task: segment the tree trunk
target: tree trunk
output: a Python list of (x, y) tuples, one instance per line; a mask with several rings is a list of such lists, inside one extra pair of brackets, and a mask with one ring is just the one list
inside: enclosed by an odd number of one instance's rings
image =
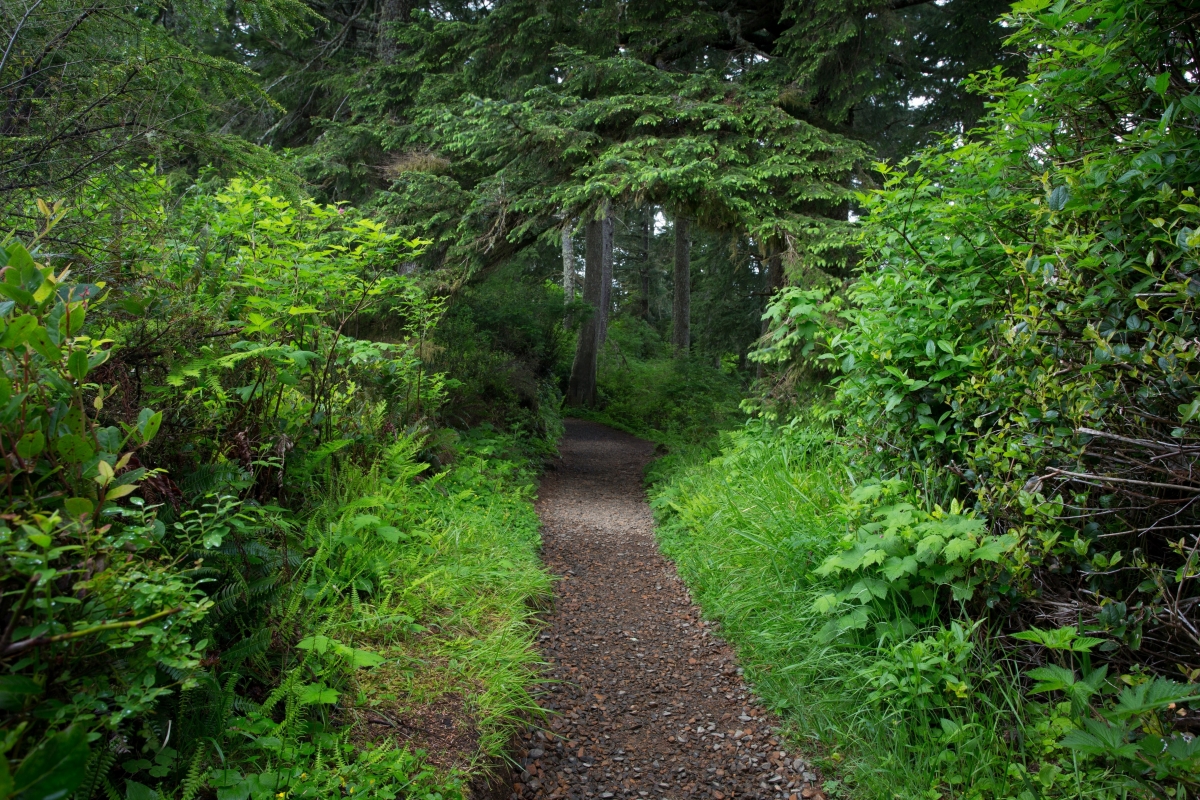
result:
[(601, 339), (601, 321), (607, 314), (606, 293), (602, 291), (604, 266), (603, 251), (607, 219), (599, 220), (589, 219), (585, 226), (585, 268), (583, 284), (583, 300), (591, 306), (591, 313), (580, 327), (578, 341), (566, 398), (569, 406), (595, 406), (596, 398), (597, 365)]
[(400, 49), (399, 45), (394, 37), (394, 23), (407, 23), (411, 21), (412, 0), (381, 0), (379, 8), (379, 22), (377, 36), (377, 51), (380, 60), (386, 64), (392, 64)]
[(653, 210), (651, 206), (645, 206), (642, 224), (642, 245), (639, 269), (640, 293), (639, 316), (648, 323), (651, 317), (650, 310), (650, 241)]
[(683, 357), (687, 355), (690, 345), (690, 226), (688, 218), (680, 216), (675, 222), (674, 287), (673, 318), (673, 333), (672, 340), (676, 357)]
[[(564, 294), (564, 304), (568, 306), (574, 301), (575, 293), (575, 265), (573, 244), (571, 236), (572, 220), (568, 219), (565, 224), (562, 239), (563, 284)], [(569, 315), (564, 314), (564, 328), (569, 328), (570, 322)]]
[[(764, 314), (766, 304), (769, 304), (774, 293), (784, 285), (784, 276), (782, 260), (778, 247), (772, 246), (771, 255), (763, 262), (764, 270), (763, 278), (765, 299), (764, 304)], [(763, 362), (758, 362), (756, 368), (756, 377), (762, 378), (765, 370)], [(769, 322), (766, 318), (761, 321), (761, 335), (765, 336), (769, 328)]]
[(607, 336), (608, 318), (611, 311), (612, 301), (613, 267), (614, 218), (610, 207), (602, 221), (601, 240), (601, 295), (599, 308), (603, 310), (598, 316), (598, 350), (603, 348)]

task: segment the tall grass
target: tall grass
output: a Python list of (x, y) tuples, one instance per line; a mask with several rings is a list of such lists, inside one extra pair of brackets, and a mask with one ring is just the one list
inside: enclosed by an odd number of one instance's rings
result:
[[(301, 543), (307, 555), (292, 577), (292, 591), (274, 608), (271, 626), (285, 641), (278, 684), (262, 705), (245, 705), (230, 729), (241, 732), (212, 781), (230, 797), (274, 797), (279, 789), (296, 798), (329, 796), (462, 798), (499, 763), (518, 725), (541, 712), (528, 691), (540, 674), (533, 615), (550, 597), (551, 579), (541, 562), (538, 522), (533, 506), (534, 477), (514, 438), (484, 429), (463, 435), (454, 464), (432, 476), (414, 458), (419, 444), (404, 438), (367, 467), (346, 463), (333, 473), (305, 523)], [(456, 742), (446, 753), (446, 735)]]
[[(837, 546), (851, 523), (843, 509), (846, 494), (873, 469), (825, 428), (799, 422), (777, 428), (756, 420), (740, 430), (721, 434), (719, 455), (712, 459), (697, 451), (668, 457), (651, 469), (652, 503), (660, 522), (660, 542), (708, 617), (721, 623), (724, 635), (734, 646), (758, 695), (782, 714), (788, 734), (823, 767), (828, 793), (865, 798), (958, 798), (1119, 797), (1123, 792), (1101, 768), (1084, 769), (1057, 745), (1067, 726), (1063, 710), (1027, 698), (1015, 670), (989, 642), (985, 628), (931, 616), (923, 629), (900, 634), (877, 628), (875, 635), (829, 640), (821, 635), (827, 619), (813, 602), (832, 586), (814, 571)], [(943, 676), (953, 670), (971, 686), (966, 699), (947, 692)]]

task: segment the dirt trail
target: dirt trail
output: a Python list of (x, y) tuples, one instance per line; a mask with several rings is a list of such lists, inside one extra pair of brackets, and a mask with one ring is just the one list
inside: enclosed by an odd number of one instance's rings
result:
[(658, 552), (653, 533), (653, 519), (642, 489), (642, 470), (653, 455), (652, 444), (597, 424), (569, 419), (560, 459), (542, 481), (537, 508), (543, 522), (544, 556), (549, 568), (563, 579), (557, 585), (555, 611), (541, 639), (551, 678), (540, 701), (554, 712), (547, 731), (529, 730), (520, 751), (522, 770), (516, 774), (512, 798), (745, 798), (820, 798), (816, 776), (802, 760), (782, 751), (772, 731), (777, 721), (752, 703), (730, 648), (704, 623), (670, 562)]

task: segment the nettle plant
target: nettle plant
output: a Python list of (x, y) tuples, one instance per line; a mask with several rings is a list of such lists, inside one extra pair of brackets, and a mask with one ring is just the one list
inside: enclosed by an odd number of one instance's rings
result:
[[(73, 282), (68, 272), (39, 262), (36, 239), (28, 244), (10, 240), (0, 250), (0, 479), (5, 507), (0, 517), (0, 585), (4, 600), (0, 637), (0, 707), (6, 718), (0, 745), (0, 796), (37, 800), (64, 797), (111, 763), (115, 751), (106, 745), (138, 734), (160, 740), (160, 732), (139, 730), (156, 701), (187, 683), (185, 675), (199, 663), (206, 642), (193, 640), (193, 630), (210, 605), (184, 564), (164, 547), (165, 528), (135, 495), (141, 482), (154, 477), (136, 463), (136, 453), (156, 436), (162, 415), (145, 408), (131, 424), (104, 425), (99, 418), (113, 387), (89, 381), (92, 372), (108, 359), (110, 341), (90, 335), (89, 316), (105, 296), (104, 286)], [(38, 203), (46, 221), (44, 236), (61, 216), (60, 210)]]
[(845, 631), (864, 630), (874, 623), (878, 632), (903, 638), (915, 632), (920, 624), (935, 621), (942, 606), (972, 600), (980, 588), (990, 593), (1008, 574), (1003, 562), (1019, 543), (1015, 535), (992, 535), (983, 520), (954, 501), (948, 510), (936, 505), (930, 512), (910, 502), (913, 487), (901, 480), (893, 480), (861, 484), (850, 494), (845, 511), (855, 528), (840, 543), (839, 551), (829, 556), (815, 572), (839, 582), (841, 587), (816, 599), (817, 610), (833, 615), (823, 632), (830, 639)]

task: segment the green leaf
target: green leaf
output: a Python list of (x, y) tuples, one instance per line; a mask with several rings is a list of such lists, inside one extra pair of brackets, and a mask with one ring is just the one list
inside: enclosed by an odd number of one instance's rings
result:
[(303, 639), (296, 645), (298, 649), (307, 650), (313, 650), (320, 654), (324, 654), (329, 648), (333, 640), (326, 636), (317, 634)]
[(64, 508), (70, 517), (77, 519), (84, 516), (90, 516), (94, 510), (94, 504), (89, 498), (75, 497), (64, 500)]
[(40, 696), (43, 691), (42, 687), (27, 677), (16, 675), (0, 676), (0, 710), (12, 712), (20, 710), (30, 698)]
[(9, 274), (14, 275), (14, 280), (23, 271), (30, 269), (35, 269), (36, 265), (31, 255), (23, 245), (19, 242), (12, 242), (6, 246), (7, 256), (7, 266), (13, 268), (12, 272), (6, 273), (6, 282)]
[(21, 763), (13, 777), (14, 792), (24, 800), (59, 800), (65, 798), (83, 782), (86, 774), (86, 765), (89, 754), (86, 729), (80, 725), (71, 725), (35, 748)]
[(354, 649), (350, 657), (351, 663), (353, 667), (358, 668), (374, 667), (385, 662), (386, 658), (376, 653), (366, 650)]
[(1048, 204), (1051, 210), (1058, 212), (1063, 210), (1071, 198), (1070, 192), (1065, 185), (1060, 185), (1051, 192), (1048, 199)]
[(61, 350), (51, 340), (45, 328), (38, 325), (31, 329), (26, 336), (26, 344), (49, 361), (54, 362), (61, 361), (62, 356)]
[(331, 705), (336, 703), (338, 698), (338, 692), (322, 683), (306, 685), (301, 690), (299, 697), (300, 702), (305, 705), (314, 704), (324, 704)]
[(25, 434), (19, 439), (16, 445), (17, 454), (23, 459), (28, 460), (37, 456), (44, 450), (45, 439), (42, 431), (35, 431)]
[(143, 784), (130, 780), (126, 780), (126, 787), (125, 800), (158, 800), (159, 795), (151, 788)]
[(394, 544), (398, 542), (402, 535), (401, 531), (397, 528), (393, 526), (384, 525), (376, 528), (376, 533), (387, 542)]
[(71, 351), (67, 363), (67, 367), (68, 371), (76, 381), (83, 381), (89, 370), (89, 362), (88, 353), (85, 349), (79, 348)]
[(147, 408), (143, 408), (139, 414), (137, 428), (144, 444), (151, 441), (160, 429), (162, 421), (162, 412), (155, 412)]
[(13, 320), (0, 338), (0, 348), (13, 349), (25, 342), (30, 332), (38, 325), (36, 317), (28, 313)]
[[(10, 770), (7, 758), (0, 754), (0, 797), (6, 800), (13, 794), (13, 779)], [(1, 248), (0, 252), (3, 252)]]
[(92, 445), (85, 437), (74, 434), (69, 434), (59, 438), (55, 443), (55, 449), (63, 460), (69, 463), (82, 463), (92, 458), (96, 454)]

